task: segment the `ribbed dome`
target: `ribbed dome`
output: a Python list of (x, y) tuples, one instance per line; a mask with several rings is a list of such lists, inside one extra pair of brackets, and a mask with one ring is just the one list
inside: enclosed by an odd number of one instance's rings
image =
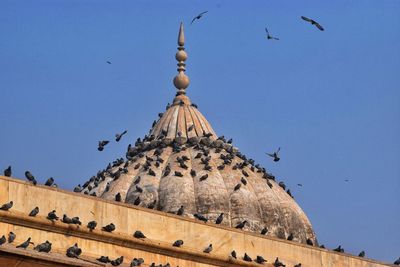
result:
[[(84, 184), (83, 193), (115, 201), (117, 196), (124, 202), (171, 213), (176, 213), (180, 207), (184, 206), (184, 216), (193, 217), (196, 212), (213, 221), (222, 213), (224, 213), (223, 225), (234, 227), (245, 220), (249, 223), (243, 229), (259, 233), (264, 227), (268, 228), (268, 235), (285, 238), (292, 233), (295, 241), (306, 243), (307, 238), (316, 243), (316, 238), (309, 220), (301, 209), (287, 192), (275, 182), (275, 177), (271, 175), (263, 168), (242, 154), (228, 141), (223, 136), (218, 137), (209, 123), (187, 96), (185, 90), (189, 83), (184, 86), (175, 85), (178, 90), (172, 105), (168, 105), (166, 111), (153, 126), (149, 135), (137, 140), (134, 146), (129, 145), (126, 155), (127, 161), (122, 158), (115, 161)], [(177, 56), (179, 77), (185, 71), (184, 62), (188, 56)], [(178, 51), (184, 51), (183, 25), (181, 25), (178, 41)]]

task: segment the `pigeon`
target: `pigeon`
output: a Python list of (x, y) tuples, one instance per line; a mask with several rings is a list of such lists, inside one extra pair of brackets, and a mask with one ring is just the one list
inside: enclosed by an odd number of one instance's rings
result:
[(39, 213), (39, 207), (35, 207), (29, 214), (29, 216), (34, 217)]
[(184, 243), (183, 240), (176, 240), (173, 244), (174, 247), (181, 247), (183, 244)]
[(267, 260), (266, 260), (261, 256), (257, 256), (255, 261), (260, 264), (264, 264), (262, 263), (267, 262)]
[(203, 250), (204, 253), (210, 253), (212, 250), (213, 248), (211, 243), (208, 247)]
[(95, 221), (90, 221), (87, 225), (87, 229), (88, 227), (90, 231), (94, 230), (96, 228), (97, 224), (97, 222)]
[(246, 254), (248, 253), (245, 253), (243, 259), (243, 260), (248, 262), (252, 262), (252, 258), (251, 257)]
[(292, 233), (290, 233), (290, 234), (287, 238), (287, 240), (292, 241), (294, 237)]
[(241, 182), (245, 185), (247, 185), (247, 180), (243, 177), (241, 177)]
[(28, 171), (25, 172), (25, 177), (26, 177), (28, 181), (35, 185), (37, 184), (37, 182), (34, 176)]
[(207, 179), (208, 178), (208, 174), (206, 174), (202, 175), (199, 179), (199, 181), (203, 181)]
[(59, 219), (59, 218), (56, 214), (56, 210), (52, 210), (54, 211), (49, 212), (47, 216), (47, 220), (48, 219), (54, 222), (54, 221)]
[(30, 245), (28, 244), (33, 244), (35, 243), (31, 242), (31, 237), (29, 237), (26, 241), (21, 244), (15, 247), (17, 248), (21, 248), (25, 249)]
[(111, 64), (111, 62), (110, 61), (106, 61), (107, 64)]
[(118, 134), (119, 133), (115, 134), (115, 141), (118, 142), (120, 141), (124, 134), (125, 135), (127, 132), (127, 130), (123, 131), (122, 133)]
[(306, 241), (306, 244), (312, 246), (314, 245), (312, 240), (308, 238)]
[(45, 242), (40, 244), (35, 247), (34, 246), (34, 250), (39, 251), (37, 252), (42, 252), (49, 253), (51, 250), (52, 243), (50, 243), (47, 239)]
[(215, 223), (217, 224), (221, 224), (223, 220), (223, 217), (224, 213), (221, 213), (217, 218)]
[(68, 248), (66, 252), (67, 257), (74, 258), (78, 258), (79, 256), (82, 252), (82, 251), (78, 246), (76, 242), (74, 245), (74, 246)]
[(107, 263), (111, 262), (111, 261), (108, 256), (101, 256), (100, 258), (96, 259), (98, 261), (103, 263)]
[(231, 253), (231, 256), (236, 259), (237, 259), (237, 255), (235, 250), (234, 249)]
[(65, 214), (64, 213), (62, 220), (62, 222), (68, 224), (72, 224), (72, 219), (70, 218)]
[(279, 155), (278, 154), (281, 148), (279, 147), (277, 151), (272, 153), (273, 154), (267, 153), (266, 154), (271, 157), (272, 157), (274, 162), (278, 162), (280, 159)]
[(273, 267), (284, 267), (287, 265), (285, 265), (281, 262), (280, 262), (278, 257), (277, 257), (273, 265), (275, 266)]
[(153, 202), (149, 204), (147, 208), (152, 209), (154, 209), (156, 205), (157, 201), (158, 200), (154, 200)]
[(184, 211), (184, 207), (182, 204), (181, 207), (178, 209), (177, 214), (177, 215), (181, 215), (179, 216), (183, 215)]
[(267, 28), (265, 28), (265, 30), (267, 34), (267, 39), (270, 40), (279, 40), (279, 38), (274, 37), (271, 35), (270, 34)]
[(4, 172), (4, 176), (9, 177), (11, 177), (12, 173), (12, 171), (11, 166), (7, 166), (9, 167), (5, 169)]
[(392, 264), (396, 265), (400, 265), (400, 257)]
[(361, 257), (365, 257), (365, 251), (361, 251), (358, 256)]
[(15, 240), (16, 236), (13, 232), (9, 232), (8, 241), (8, 243), (11, 243)]
[(301, 16), (302, 19), (306, 21), (311, 23), (311, 24), (316, 26), (320, 31), (324, 31), (324, 28), (317, 22), (312, 19), (308, 18), (304, 16)]
[(194, 124), (190, 125), (192, 126), (189, 126), (187, 131), (189, 132), (193, 130), (194, 128)]
[(297, 185), (300, 187), (304, 186), (303, 185), (299, 183)]
[(323, 244), (318, 247), (325, 249), (325, 246)]
[(234, 187), (234, 191), (236, 191), (240, 189), (241, 185), (240, 183), (238, 184)]
[(341, 246), (340, 244), (337, 248), (333, 249), (333, 251), (340, 252), (344, 252), (344, 250)]
[(53, 177), (49, 177), (51, 178), (48, 178), (44, 185), (47, 186), (52, 186), (54, 182), (54, 178)]
[(118, 266), (122, 264), (124, 259), (123, 255), (122, 257), (121, 255), (120, 257), (114, 260), (113, 260), (110, 262), (112, 266)]
[(246, 223), (247, 223), (247, 220), (244, 220), (244, 221), (238, 224), (237, 224), (235, 228), (238, 229), (243, 229), (244, 228)]
[(302, 266), (301, 263), (297, 263), (299, 264), (294, 265), (294, 267), (301, 267)]
[(139, 196), (135, 199), (135, 200), (133, 204), (136, 205), (136, 206), (140, 204), (141, 200)]
[(108, 144), (110, 142), (106, 140), (102, 140), (104, 141), (99, 141), (98, 144), (98, 151), (102, 151), (104, 150), (104, 146)]
[(4, 234), (0, 239), (0, 245), (3, 245), (7, 240)]
[(80, 217), (72, 217), (71, 220), (72, 220), (72, 224), (76, 224), (81, 225), (82, 223), (79, 218)]
[(3, 204), (0, 208), (0, 210), (8, 211), (8, 210), (12, 208), (13, 204), (13, 201), (8, 202), (10, 203)]
[(118, 192), (115, 196), (115, 201), (120, 202), (121, 202), (121, 194), (119, 193)]
[(116, 227), (115, 226), (113, 223), (111, 223), (103, 227), (102, 228), (103, 231), (110, 232), (114, 231)]
[(201, 12), (200, 14), (193, 18), (192, 22), (191, 20), (191, 26), (192, 24), (196, 19), (199, 20), (204, 14), (208, 12), (209, 11), (203, 11), (205, 12)]
[(81, 192), (82, 190), (82, 188), (80, 184), (78, 184), (74, 189), (73, 191), (77, 193)]
[(265, 226), (261, 231), (261, 235), (266, 235), (268, 231), (268, 230)]
[(281, 183), (280, 181), (278, 185), (284, 190), (286, 189), (286, 187), (285, 183), (281, 181)]
[(140, 193), (144, 192), (143, 191), (143, 189), (138, 185), (136, 185), (136, 191)]
[(143, 239), (141, 238), (146, 238), (146, 236), (140, 231), (138, 230), (134, 232), (133, 236), (136, 238)]
[(130, 267), (139, 266), (143, 263), (144, 263), (144, 262), (143, 258), (134, 258), (131, 263)]
[(198, 219), (198, 220), (205, 221), (203, 222), (207, 223), (208, 219), (202, 215), (197, 213), (193, 215), (195, 216), (194, 217)]

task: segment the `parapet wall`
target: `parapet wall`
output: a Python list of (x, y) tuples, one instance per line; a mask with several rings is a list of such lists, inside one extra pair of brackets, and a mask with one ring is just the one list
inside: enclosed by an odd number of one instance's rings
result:
[[(76, 243), (82, 248), (84, 257), (97, 258), (103, 255), (107, 255), (111, 258), (116, 258), (122, 255), (130, 262), (135, 257), (143, 257), (147, 263), (154, 262), (164, 264), (168, 262), (173, 266), (261, 266), (254, 263), (248, 263), (241, 260), (235, 260), (230, 257), (231, 250), (235, 250), (240, 258), (246, 253), (254, 259), (257, 255), (261, 255), (271, 263), (277, 257), (289, 267), (301, 262), (303, 267), (334, 266), (347, 267), (367, 267), (390, 266), (373, 260), (360, 258), (349, 254), (332, 252), (328, 250), (230, 228), (209, 223), (204, 223), (191, 219), (161, 212), (62, 190), (43, 186), (34, 186), (23, 181), (0, 176), (0, 204), (13, 200), (15, 206), (9, 211), (0, 211), (0, 236), (7, 235), (10, 230), (17, 234), (16, 244), (23, 242), (30, 236), (33, 242), (38, 243), (48, 240), (53, 243), (53, 251), (61, 254), (65, 254), (66, 249)], [(55, 209), (59, 218), (65, 213), (70, 217), (79, 216), (83, 226), (68, 225), (58, 221), (53, 223), (46, 219), (47, 213)], [(99, 229), (112, 222), (116, 225), (116, 230), (112, 233), (107, 233)], [(86, 223), (93, 220), (97, 221), (98, 225), (97, 229), (91, 232), (86, 228)], [(148, 238), (144, 240), (135, 239), (132, 235), (137, 230), (141, 230)], [(37, 206), (41, 209), (37, 217), (28, 217), (29, 212)], [(182, 239), (185, 244), (180, 248), (176, 248), (171, 245), (176, 239)], [(201, 251), (210, 244), (214, 245), (211, 254), (206, 254)], [(273, 266), (266, 263), (264, 266)]]

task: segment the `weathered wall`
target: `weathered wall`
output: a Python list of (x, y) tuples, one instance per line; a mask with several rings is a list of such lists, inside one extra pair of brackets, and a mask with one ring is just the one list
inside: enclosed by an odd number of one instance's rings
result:
[[(17, 180), (0, 177), (0, 204), (13, 200), (15, 205), (9, 213), (0, 210), (0, 236), (13, 230), (17, 235), (17, 242), (22, 242), (30, 235), (35, 242), (43, 242), (48, 239), (56, 250), (63, 251), (68, 247), (77, 242), (86, 255), (96, 257), (103, 255), (108, 255), (112, 257), (125, 256), (130, 260), (134, 257), (144, 257), (146, 261), (169, 262), (173, 265), (186, 266), (210, 266), (205, 264), (196, 263), (196, 252), (201, 256), (203, 249), (212, 243), (214, 248), (212, 255), (220, 259), (228, 259), (230, 252), (234, 249), (241, 257), (245, 252), (254, 258), (259, 254), (272, 263), (277, 256), (288, 266), (292, 266), (300, 262), (305, 266), (355, 266), (365, 267), (388, 266), (372, 260), (363, 259), (347, 254), (343, 254), (279, 239), (250, 233), (210, 223), (206, 224), (193, 220), (156, 211), (65, 191), (41, 186), (36, 186)], [(136, 230), (141, 230), (149, 239), (160, 242), (160, 246), (165, 246), (179, 239), (184, 240), (186, 250), (192, 254), (195, 260), (190, 262), (184, 257), (180, 259), (175, 258), (178, 254), (173, 251), (164, 250), (159, 253), (142, 251), (139, 244), (124, 241)], [(71, 236), (66, 236), (62, 229), (69, 227), (59, 222), (53, 225), (44, 218), (53, 209), (57, 210), (57, 214), (61, 217), (65, 213), (69, 216), (79, 216), (84, 224), (95, 219), (100, 227), (112, 222), (117, 226), (114, 234), (108, 235), (96, 230), (92, 238), (84, 226), (74, 231), (75, 226), (70, 226), (69, 232)], [(36, 205), (41, 209), (38, 218), (27, 221), (22, 217), (19, 221), (15, 219), (22, 214), (28, 214)], [(120, 237), (120, 240), (113, 240), (111, 236)]]

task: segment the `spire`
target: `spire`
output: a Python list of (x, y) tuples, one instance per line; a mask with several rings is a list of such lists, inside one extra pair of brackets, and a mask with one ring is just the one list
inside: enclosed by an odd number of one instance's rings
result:
[(177, 92), (177, 96), (180, 95), (184, 95), (186, 94), (185, 90), (189, 85), (189, 81), (190, 83), (188, 76), (186, 76), (185, 71), (185, 62), (187, 58), (187, 53), (185, 52), (184, 43), (185, 42), (184, 33), (183, 23), (181, 23), (180, 26), (178, 37), (178, 51), (175, 56), (176, 60), (178, 61), (177, 65), (178, 69), (177, 68), (178, 73), (174, 78), (173, 82), (175, 86), (178, 90)]

